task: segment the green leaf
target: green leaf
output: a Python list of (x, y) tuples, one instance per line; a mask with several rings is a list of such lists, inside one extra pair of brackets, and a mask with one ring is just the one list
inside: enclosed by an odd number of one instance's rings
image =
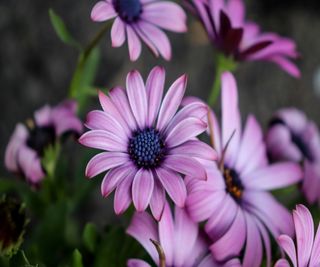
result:
[(83, 267), (82, 258), (82, 256), (78, 249), (75, 249), (72, 256), (72, 267)]
[(64, 22), (61, 18), (61, 17), (56, 14), (53, 9), (49, 9), (49, 14), (51, 22), (56, 33), (59, 38), (62, 42), (66, 44), (77, 48), (80, 50), (81, 50), (81, 46), (72, 36), (68, 30)]
[(91, 223), (87, 223), (85, 226), (82, 237), (84, 245), (89, 251), (93, 253), (95, 249), (97, 240), (97, 230), (95, 225)]

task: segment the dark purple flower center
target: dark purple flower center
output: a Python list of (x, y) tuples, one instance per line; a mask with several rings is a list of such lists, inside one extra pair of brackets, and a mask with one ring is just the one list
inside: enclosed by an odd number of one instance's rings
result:
[(142, 6), (140, 2), (140, 0), (113, 0), (113, 4), (115, 9), (121, 18), (125, 21), (129, 23), (131, 23), (136, 21), (139, 19), (140, 15), (142, 12)]
[(240, 177), (237, 172), (233, 169), (228, 169), (230, 168), (226, 167), (224, 169), (223, 175), (225, 180), (226, 186), (226, 191), (231, 194), (233, 198), (237, 201), (238, 201), (241, 199), (244, 188), (244, 187), (241, 181)]
[(147, 169), (154, 168), (160, 165), (160, 164), (164, 158), (165, 154), (165, 145), (162, 137), (160, 133), (156, 130), (152, 128), (147, 128), (141, 131), (140, 130), (135, 132), (132, 137), (129, 141), (128, 154), (129, 152), (130, 157), (136, 165), (140, 168), (142, 167)]
[[(290, 131), (291, 136), (291, 140), (298, 148), (305, 158), (312, 162), (313, 160), (314, 162), (314, 157), (308, 145), (302, 137)], [(281, 119), (279, 118), (275, 118), (270, 122), (270, 126), (276, 125), (277, 124), (281, 124), (287, 126), (285, 122)]]
[(27, 145), (38, 153), (38, 155), (43, 156), (45, 148), (54, 143), (55, 139), (55, 131), (53, 126), (45, 126), (43, 127), (35, 127), (31, 129), (29, 133), (29, 137), (27, 140)]

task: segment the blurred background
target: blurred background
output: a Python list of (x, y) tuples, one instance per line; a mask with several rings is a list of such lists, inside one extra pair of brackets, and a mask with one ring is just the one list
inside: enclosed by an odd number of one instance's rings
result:
[[(79, 1), (75, 0), (13, 0), (7, 1), (1, 0), (0, 5), (0, 31), (1, 35), (0, 48), (0, 104), (2, 112), (0, 112), (0, 177), (14, 177), (5, 170), (3, 162), (5, 147), (17, 122), (23, 121), (32, 116), (34, 110), (46, 104), (54, 105), (66, 97), (69, 83), (77, 61), (77, 51), (61, 42), (57, 37), (51, 25), (47, 9), (52, 8), (62, 17), (73, 36), (83, 44), (88, 43), (102, 25), (90, 21), (90, 12), (96, 0)], [(236, 73), (240, 94), (240, 103), (243, 116), (253, 112), (265, 128), (274, 111), (281, 107), (295, 106), (305, 111), (308, 116), (320, 124), (319, 108), (320, 94), (320, 2), (316, 0), (264, 0), (256, 1), (247, 1), (247, 18), (258, 22), (264, 31), (273, 31), (293, 39), (297, 42), (298, 50), (301, 54), (298, 64), (303, 76), (299, 81), (282, 71), (275, 65), (263, 62), (243, 63)], [(183, 73), (187, 73), (189, 77), (187, 95), (195, 95), (205, 99), (209, 93), (214, 77), (214, 51), (208, 42), (200, 24), (189, 17), (189, 32), (185, 34), (169, 34), (173, 49), (173, 59), (169, 63), (153, 57), (145, 46), (142, 55), (136, 63), (129, 62), (126, 45), (116, 49), (112, 49), (109, 34), (105, 36), (101, 45), (101, 60), (95, 85), (109, 88), (118, 85), (124, 85), (126, 75), (129, 70), (135, 68), (142, 72), (145, 77), (153, 66), (159, 64), (165, 66), (167, 73), (167, 86)], [(111, 208), (112, 200), (99, 201), (105, 209)], [(98, 107), (98, 98), (92, 97), (92, 105)], [(72, 149), (79, 149), (76, 144)], [(98, 192), (97, 197), (101, 198)]]

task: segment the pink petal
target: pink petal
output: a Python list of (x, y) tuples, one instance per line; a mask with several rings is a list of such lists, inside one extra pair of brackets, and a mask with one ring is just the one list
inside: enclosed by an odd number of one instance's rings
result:
[(154, 55), (155, 57), (159, 57), (159, 53), (157, 48), (153, 42), (150, 38), (145, 31), (145, 30), (141, 25), (140, 23), (137, 23), (133, 25), (132, 26), (139, 37), (148, 47)]
[(186, 175), (203, 180), (206, 180), (207, 176), (206, 170), (205, 169), (197, 160), (187, 156), (183, 155), (169, 155), (171, 156), (167, 156), (167, 158), (163, 164), (162, 166), (172, 170), (183, 174)]
[(130, 267), (151, 267), (148, 263), (142, 260), (136, 259), (130, 259), (129, 261), (128, 259), (127, 266)]
[(271, 245), (270, 241), (269, 234), (266, 229), (265, 227), (258, 218), (254, 217), (256, 224), (258, 227), (264, 243), (264, 246), (266, 254), (266, 267), (270, 267), (271, 265), (272, 260), (271, 253)]
[(159, 221), (161, 219), (164, 208), (165, 202), (165, 191), (162, 185), (158, 179), (155, 179), (154, 182), (154, 188), (150, 202), (150, 207), (152, 214), (153, 215), (155, 219)]
[(92, 130), (85, 133), (79, 138), (79, 142), (83, 145), (88, 147), (100, 149), (110, 151), (126, 152), (127, 150), (127, 143), (125, 142), (118, 136), (109, 132), (102, 130)]
[(276, 116), (284, 121), (287, 126), (296, 134), (302, 134), (305, 130), (307, 126), (308, 120), (305, 114), (299, 110), (295, 108), (284, 108), (286, 109), (282, 109), (278, 112), (277, 112)]
[(146, 123), (148, 108), (146, 89), (142, 78), (139, 72), (137, 71), (132, 71), (128, 74), (126, 84), (128, 97), (131, 108), (140, 129), (144, 129), (146, 125)]
[(278, 239), (278, 241), (280, 245), (284, 250), (287, 254), (291, 260), (294, 266), (297, 266), (297, 256), (294, 242), (293, 241), (289, 236), (285, 235), (280, 235)]
[(157, 26), (171, 31), (178, 32), (183, 32), (187, 31), (186, 20), (187, 18), (185, 13), (181, 7), (175, 3), (167, 1), (163, 1), (161, 2), (155, 2), (144, 7), (144, 11), (141, 17), (145, 20)]
[(52, 109), (47, 105), (42, 108), (36, 111), (34, 115), (35, 118), (35, 122), (37, 126), (48, 126), (52, 121), (52, 113), (51, 115)]
[(296, 78), (300, 78), (301, 77), (301, 73), (298, 67), (293, 63), (289, 60), (284, 57), (279, 56), (275, 56), (275, 57), (270, 58), (270, 60), (278, 65), (285, 71), (292, 76)]
[(178, 123), (168, 134), (166, 138), (166, 143), (169, 148), (175, 147), (195, 137), (205, 131), (207, 127), (207, 124), (203, 121), (197, 118), (191, 117), (188, 118), (183, 120)]
[(157, 168), (156, 171), (158, 177), (166, 191), (175, 204), (180, 207), (183, 207), (185, 203), (187, 193), (186, 191), (186, 187), (180, 175), (173, 171), (162, 168)]
[(152, 172), (149, 170), (140, 169), (136, 174), (133, 181), (132, 188), (132, 197), (134, 205), (138, 212), (139, 211), (143, 211), (146, 209), (150, 202), (154, 187), (154, 178)]
[(131, 26), (127, 25), (126, 27), (128, 43), (129, 52), (130, 60), (132, 61), (136, 61), (140, 55), (141, 53), (141, 43), (137, 35)]
[(187, 79), (186, 75), (183, 75), (174, 82), (169, 89), (162, 103), (159, 113), (157, 125), (157, 129), (162, 130), (170, 121), (175, 114), (180, 104), (186, 88)]
[[(213, 144), (212, 145), (217, 152), (221, 157), (222, 153), (222, 143), (221, 132), (219, 124), (215, 114), (211, 109), (210, 112), (208, 114), (208, 131), (207, 131), (210, 136), (210, 137), (213, 142)], [(210, 127), (214, 128), (212, 133)]]
[[(245, 242), (246, 236), (246, 224), (244, 216), (242, 210), (239, 208), (236, 217), (233, 223), (229, 229), (218, 241), (211, 245), (210, 249), (214, 257), (219, 261), (221, 261), (231, 257), (235, 257), (239, 255), (242, 249)], [(237, 239), (237, 242), (233, 241)]]
[(233, 75), (228, 72), (222, 73), (221, 80), (222, 86), (221, 90), (222, 96), (222, 129), (223, 147), (225, 147), (227, 143), (230, 139), (233, 133), (234, 134), (230, 142), (226, 151), (225, 157), (225, 161), (228, 166), (232, 167), (235, 162), (236, 158), (238, 154), (239, 142), (241, 131), (241, 122), (239, 109), (238, 104), (238, 98), (237, 87), (235, 79)]
[(290, 266), (289, 262), (285, 259), (281, 259), (277, 261), (274, 267), (290, 267)]
[(232, 20), (232, 26), (235, 27), (242, 27), (244, 23), (245, 12), (245, 8), (244, 4), (242, 0), (229, 0), (227, 6), (228, 15), (229, 15)]
[(145, 212), (135, 212), (132, 219), (130, 224), (126, 232), (137, 240), (146, 250), (155, 262), (158, 262), (158, 254), (155, 247), (150, 240), (151, 239), (156, 240), (154, 241), (159, 241), (157, 226), (155, 222), (149, 214)]
[(148, 99), (148, 108), (147, 125), (152, 127), (155, 121), (160, 107), (163, 94), (164, 85), (165, 81), (165, 72), (164, 68), (160, 67), (154, 67), (150, 73), (147, 80), (146, 84), (146, 88)]
[(101, 193), (103, 197), (107, 197), (119, 184), (124, 179), (128, 176), (130, 175), (130, 177), (135, 170), (135, 168), (131, 163), (127, 163), (118, 167), (111, 169), (105, 176), (102, 182), (101, 187)]
[(184, 263), (188, 261), (189, 256), (194, 253), (194, 246), (196, 242), (198, 235), (198, 225), (191, 220), (185, 210), (175, 207), (175, 226), (174, 231), (175, 235), (174, 244), (174, 261), (173, 266), (184, 266)]
[(170, 149), (170, 154), (175, 155), (182, 155), (190, 157), (196, 157), (209, 160), (217, 160), (218, 156), (215, 150), (211, 147), (205, 143), (197, 140), (190, 140), (174, 148)]
[(131, 195), (131, 188), (134, 176), (135, 175), (130, 175), (124, 179), (117, 185), (115, 193), (114, 202), (114, 209), (116, 214), (119, 215), (126, 211), (127, 209), (130, 205), (132, 200)]
[(113, 7), (111, 3), (109, 3), (106, 1), (98, 1), (100, 2), (96, 3), (91, 12), (91, 19), (98, 22), (105, 21), (115, 17), (117, 14)]
[(320, 264), (320, 224), (318, 224), (318, 227), (317, 232), (315, 237), (312, 251), (310, 261), (310, 266), (319, 266)]
[(18, 160), (17, 156), (19, 149), (26, 141), (28, 137), (28, 131), (26, 127), (22, 124), (21, 123), (17, 124), (13, 133), (6, 148), (5, 155), (5, 165), (7, 169), (13, 172), (18, 172), (19, 168), (17, 164), (17, 160)]
[(291, 162), (284, 163), (278, 163), (270, 165), (264, 168), (259, 169), (248, 174), (245, 180), (245, 187), (250, 189), (261, 190), (269, 190), (282, 188), (296, 183), (300, 181), (303, 176), (302, 171), (299, 165)]
[(103, 152), (99, 154), (98, 154), (91, 159), (88, 163), (86, 169), (86, 176), (90, 178), (91, 178), (101, 173), (113, 168), (117, 167), (126, 163), (129, 161), (128, 155), (120, 152)]
[(159, 229), (159, 237), (160, 243), (164, 251), (166, 258), (166, 265), (171, 267), (173, 263), (174, 243), (173, 241), (175, 236), (174, 228), (174, 224), (171, 211), (169, 206), (166, 202), (162, 217), (158, 225)]
[(114, 22), (112, 26), (111, 33), (112, 47), (118, 47), (122, 46), (126, 38), (125, 31), (125, 25), (119, 17), (117, 17)]

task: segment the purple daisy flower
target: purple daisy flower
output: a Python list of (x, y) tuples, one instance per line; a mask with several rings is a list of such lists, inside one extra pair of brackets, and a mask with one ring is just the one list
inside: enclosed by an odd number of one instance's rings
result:
[(144, 42), (157, 57), (160, 55), (167, 60), (171, 60), (171, 46), (168, 37), (160, 28), (175, 32), (184, 32), (187, 30), (186, 23), (186, 15), (182, 8), (175, 3), (167, 1), (149, 0), (106, 0), (97, 2), (93, 9), (91, 15), (92, 20), (97, 22), (106, 21), (110, 19), (115, 18), (111, 31), (112, 47), (121, 47), (127, 37), (130, 60), (134, 61), (137, 60), (141, 52), (141, 43), (140, 38)]
[(207, 181), (199, 181), (190, 177), (186, 178), (188, 193), (186, 205), (192, 219), (199, 221), (208, 220), (205, 225), (206, 232), (212, 239), (213, 243), (210, 248), (213, 255), (219, 262), (232, 257), (238, 257), (243, 250), (243, 266), (248, 267), (260, 266), (263, 254), (263, 242), (266, 251), (269, 267), (271, 259), (270, 242), (267, 230), (276, 238), (282, 233), (293, 234), (293, 224), (289, 211), (276, 200), (267, 190), (282, 188), (294, 184), (301, 180), (302, 172), (298, 164), (288, 162), (268, 165), (261, 127), (253, 116), (249, 115), (243, 133), (241, 129), (241, 120), (238, 105), (238, 99), (236, 82), (231, 73), (227, 72), (222, 75), (222, 127), (221, 131), (215, 113), (211, 112), (208, 118), (213, 146), (218, 154), (218, 163), (201, 161), (207, 168), (208, 177)]
[(295, 59), (298, 55), (295, 42), (290, 39), (281, 37), (274, 33), (261, 33), (260, 27), (256, 24), (245, 20), (245, 7), (242, 0), (189, 0), (193, 7), (192, 10), (199, 18), (208, 34), (210, 41), (221, 51), (228, 56), (232, 56), (235, 60), (242, 61), (242, 60), (251, 61), (260, 60), (274, 62), (291, 75), (295, 77), (300, 77), (300, 72), (296, 65), (291, 62), (290, 59)]
[[(318, 226), (317, 232), (314, 238), (314, 224), (311, 213), (305, 206), (301, 205), (297, 205), (295, 210), (293, 212), (293, 217), (295, 229), (296, 237), (296, 241), (297, 249), (295, 246), (294, 242), (291, 237), (286, 235), (282, 235), (278, 238), (278, 242), (289, 257), (294, 267), (316, 267), (320, 266), (320, 226)], [(275, 265), (275, 267), (290, 267), (289, 262), (285, 259), (279, 259)]]
[(106, 150), (92, 158), (86, 167), (86, 175), (90, 178), (108, 170), (101, 187), (102, 194), (105, 198), (115, 189), (115, 202), (114, 209), (117, 214), (123, 213), (133, 200), (134, 205), (138, 211), (144, 211), (149, 205), (155, 218), (160, 219), (164, 207), (166, 191), (177, 206), (183, 207), (186, 199), (186, 187), (180, 174), (187, 175), (194, 175), (200, 179), (206, 179), (206, 171), (196, 158), (215, 160), (216, 154), (212, 148), (204, 143), (197, 140), (196, 136), (205, 131), (207, 124), (203, 121), (207, 113), (207, 106), (201, 103), (194, 103), (186, 106), (177, 112), (186, 88), (187, 79), (184, 74), (171, 85), (161, 104), (165, 79), (165, 72), (163, 68), (155, 67), (150, 73), (145, 85), (139, 72), (133, 71), (128, 74), (126, 84), (126, 90), (119, 87), (112, 89), (107, 96), (100, 92), (99, 97), (103, 111), (93, 111), (88, 114), (86, 125), (91, 130), (81, 136), (80, 143), (89, 147)]
[(281, 110), (275, 114), (270, 124), (270, 128), (266, 136), (267, 149), (271, 160), (276, 161), (287, 160), (303, 164), (304, 173), (304, 177), (302, 185), (302, 190), (307, 199), (310, 204), (320, 201), (320, 138), (319, 131), (315, 123), (307, 119), (304, 113), (294, 108), (287, 108)]
[[(157, 266), (160, 266), (158, 253), (156, 248), (150, 240), (158, 241), (163, 251), (165, 258), (165, 266), (170, 267), (241, 267), (240, 263), (238, 259), (232, 259), (223, 264), (219, 264), (213, 259), (212, 255), (207, 253), (207, 244), (200, 234), (197, 223), (193, 222), (188, 216), (185, 210), (175, 206), (175, 217), (174, 220), (169, 205), (166, 204), (161, 220), (157, 222), (146, 212), (135, 213), (133, 217), (130, 225), (127, 230), (127, 233), (136, 239), (147, 251)], [(129, 259), (127, 266), (130, 267), (150, 267), (150, 265), (144, 261), (139, 259)]]
[(17, 124), (8, 144), (5, 153), (5, 167), (12, 172), (22, 174), (30, 184), (38, 184), (45, 176), (45, 171), (40, 163), (47, 147), (54, 144), (58, 138), (67, 133), (73, 132), (80, 136), (83, 128), (82, 123), (76, 115), (77, 103), (74, 101), (69, 100), (64, 102), (53, 108), (47, 105), (35, 112), (34, 116), (34, 120), (28, 120), (27, 126), (21, 123)]

